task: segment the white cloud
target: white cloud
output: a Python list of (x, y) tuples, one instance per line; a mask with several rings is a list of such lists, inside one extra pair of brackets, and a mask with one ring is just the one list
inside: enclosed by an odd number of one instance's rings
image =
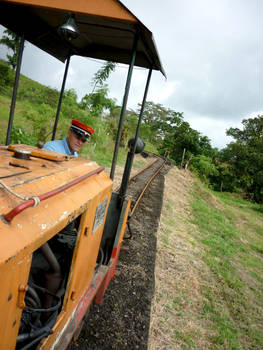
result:
[(162, 80), (156, 83), (154, 81), (150, 89), (148, 97), (148, 100), (155, 101), (159, 101), (157, 102), (165, 105), (170, 98), (174, 99), (176, 92), (177, 88), (179, 88), (180, 84), (179, 82)]
[(199, 132), (204, 136), (208, 136), (211, 141), (211, 145), (216, 148), (221, 149), (225, 147), (229, 142), (233, 141), (232, 137), (226, 135), (226, 130), (232, 127), (242, 128), (241, 122), (236, 122), (225, 120), (219, 119), (215, 120), (208, 117), (204, 117), (199, 115), (195, 115), (187, 112), (184, 115), (184, 119), (189, 123), (191, 127)]

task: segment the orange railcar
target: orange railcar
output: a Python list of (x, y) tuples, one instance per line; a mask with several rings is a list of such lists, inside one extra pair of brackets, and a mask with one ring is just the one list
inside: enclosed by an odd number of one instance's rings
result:
[[(130, 206), (130, 200), (125, 195), (125, 189), (137, 143), (140, 124), (152, 69), (159, 70), (164, 74), (151, 33), (120, 1), (114, 0), (79, 1), (69, 0), (1, 0), (0, 5), (0, 24), (22, 36), (7, 134), (6, 146), (0, 146), (0, 212), (1, 216), (0, 225), (0, 307), (2, 312), (0, 319), (0, 349), (6, 350), (47, 349), (65, 350), (80, 325), (92, 301), (100, 303), (111, 279), (114, 275)], [(125, 63), (130, 63), (110, 177), (105, 174), (104, 168), (91, 161), (72, 157), (26, 145), (9, 145), (10, 141), (24, 40), (28, 41), (62, 61), (67, 60), (65, 78), (70, 58), (73, 54)], [(116, 160), (128, 95), (133, 65), (149, 68), (149, 73), (134, 142), (131, 147), (128, 165), (125, 170), (121, 195), (112, 191)], [(61, 95), (53, 131), (54, 138), (65, 84), (63, 80)], [(71, 26), (60, 26), (69, 15)]]

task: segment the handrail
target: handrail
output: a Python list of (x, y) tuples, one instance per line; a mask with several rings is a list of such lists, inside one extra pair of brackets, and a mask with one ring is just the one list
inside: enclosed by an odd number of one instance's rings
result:
[[(46, 193), (42, 194), (38, 196), (40, 202), (54, 196), (71, 187), (75, 185), (92, 176), (101, 172), (106, 168), (104, 167), (100, 167), (66, 184)], [(20, 204), (14, 208), (9, 212), (7, 214), (3, 215), (4, 220), (8, 223), (11, 223), (12, 219), (20, 213), (26, 209), (32, 206), (34, 206), (35, 202), (34, 199), (30, 199)]]

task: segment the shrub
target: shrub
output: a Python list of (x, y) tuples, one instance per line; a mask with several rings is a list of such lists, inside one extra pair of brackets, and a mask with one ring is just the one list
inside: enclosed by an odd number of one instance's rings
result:
[(29, 134), (23, 127), (19, 126), (13, 126), (11, 136), (11, 144), (22, 144), (35, 145), (36, 143), (36, 139)]
[(12, 76), (10, 68), (5, 64), (0, 64), (0, 91), (4, 91), (6, 88), (7, 87), (11, 85), (12, 81)]
[(216, 167), (212, 162), (212, 158), (202, 155), (198, 155), (193, 158), (191, 163), (190, 164), (190, 169), (197, 174), (199, 178), (203, 180), (204, 182), (209, 183), (209, 179), (211, 176), (215, 176), (219, 173)]

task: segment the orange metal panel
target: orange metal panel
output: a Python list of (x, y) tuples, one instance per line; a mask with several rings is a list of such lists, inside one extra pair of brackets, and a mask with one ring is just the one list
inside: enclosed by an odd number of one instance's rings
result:
[[(87, 179), (78, 185), (61, 193), (54, 197), (42, 202), (36, 207), (29, 208), (14, 218), (11, 224), (7, 225), (2, 221), (0, 221), (0, 229), (2, 233), (1, 239), (0, 258), (0, 264), (6, 260), (17, 255), (22, 249), (25, 256), (29, 251), (36, 249), (76, 217), (85, 211), (88, 202), (98, 194), (98, 192), (106, 188), (111, 192), (112, 182), (103, 172)], [(32, 170), (32, 172), (18, 176), (2, 179), (6, 185), (10, 186), (17, 193), (23, 196), (35, 196), (47, 192), (71, 181), (98, 167), (96, 163), (74, 158), (69, 161), (56, 164), (52, 162), (39, 159), (28, 161)], [(1, 214), (4, 214), (18, 205), (22, 201), (0, 187), (0, 208)], [(10, 152), (5, 152), (4, 158), (0, 152), (0, 159), (2, 166), (8, 167), (8, 161), (11, 159)], [(9, 244), (11, 239), (12, 245)]]
[[(93, 226), (96, 210), (96, 209), (105, 199), (105, 194), (102, 193), (98, 198), (91, 203), (89, 209), (86, 213), (83, 221), (86, 221), (86, 223), (82, 228), (82, 234), (80, 242), (75, 251), (73, 260), (75, 259), (74, 265), (72, 267), (71, 273), (72, 277), (71, 282), (70, 280), (71, 285), (69, 289), (69, 296), (73, 302), (80, 299), (81, 295), (85, 289), (87, 289), (91, 283), (98, 254), (102, 233), (104, 225), (105, 215), (103, 222), (97, 230), (93, 233)], [(107, 208), (110, 201), (110, 193), (108, 193), (106, 199), (107, 197)], [(82, 265), (85, 265), (85, 271), (83, 271)], [(74, 294), (74, 299), (70, 297)], [(80, 296), (78, 292), (82, 292)]]
[(64, 303), (62, 312), (55, 325), (53, 328), (54, 333), (45, 340), (42, 341), (42, 345), (38, 349), (47, 350), (55, 343), (60, 340), (61, 334), (65, 328), (74, 318), (76, 310), (81, 299), (91, 284), (100, 244), (102, 232), (106, 215), (106, 210), (105, 212), (103, 221), (96, 231), (93, 232), (94, 219), (97, 207), (107, 199), (107, 208), (110, 201), (110, 192), (106, 191), (104, 193), (100, 193), (92, 202), (90, 202), (86, 211), (82, 216), (79, 232), (80, 231), (78, 242), (75, 248), (69, 279), (68, 280), (67, 293), (64, 299)]
[[(82, 216), (82, 220), (80, 226), (80, 236), (75, 251), (74, 250), (73, 262), (70, 273), (70, 278), (68, 282), (68, 293), (67, 297), (70, 302), (75, 302), (80, 299), (85, 289), (90, 285), (94, 271), (100, 243), (104, 220), (103, 222), (96, 232), (92, 233), (93, 224), (95, 216), (96, 209), (106, 198), (107, 202), (107, 208), (110, 200), (110, 193), (101, 193), (91, 202), (90, 202), (87, 210)], [(85, 266), (85, 269), (82, 267)]]
[(20, 317), (21, 317), (24, 294), (21, 290), (19, 294), (19, 288), (21, 289), (27, 285), (28, 276), (31, 262), (31, 254), (22, 259), (18, 258), (7, 262), (0, 266), (0, 308), (2, 317), (0, 317), (0, 339), (1, 349), (7, 350), (11, 350), (15, 349), (16, 341), (20, 323)]
[(80, 13), (88, 15), (100, 16), (133, 22), (138, 22), (135, 16), (118, 1), (114, 0), (98, 0), (94, 1), (86, 0), (77, 0), (79, 1), (71, 0), (14, 0), (7, 0), (7, 2), (11, 2), (20, 4), (24, 5), (44, 7), (52, 9), (56, 9), (76, 13)]
[[(91, 281), (96, 263), (104, 221), (112, 190), (112, 182), (105, 173), (101, 172), (90, 177), (78, 184), (41, 203), (37, 206), (29, 208), (17, 215), (9, 225), (0, 219), (1, 242), (0, 249), (0, 303), (1, 311), (6, 314), (5, 323), (0, 319), (0, 339), (4, 340), (5, 350), (14, 350), (18, 331), (25, 292), (18, 293), (19, 286), (27, 284), (31, 263), (32, 253), (56, 234), (77, 216), (82, 215), (79, 229), (78, 240), (75, 248), (71, 270), (68, 280), (68, 291), (65, 296), (63, 309), (58, 318), (54, 328), (55, 333), (48, 340), (47, 345), (43, 345), (45, 349), (50, 349), (51, 345), (67, 323), (73, 316), (78, 302), (83, 295)], [(3, 182), (13, 190), (23, 196), (30, 196), (45, 193), (82, 176), (99, 167), (96, 163), (82, 159), (75, 158), (57, 163), (49, 160), (32, 157), (29, 161), (13, 158), (13, 153), (5, 149), (0, 149), (0, 158), (1, 166), (5, 171)], [(22, 201), (10, 193), (7, 189), (0, 186), (0, 210), (3, 215)], [(97, 230), (93, 231), (96, 209), (106, 200), (107, 205), (103, 207), (103, 215), (98, 222)], [(25, 166), (31, 170), (27, 173), (10, 177), (10, 173), (17, 174), (17, 167), (13, 167), (10, 163), (16, 161), (21, 167)]]
[[(26, 254), (33, 249), (34, 250), (40, 247), (41, 245), (83, 212), (86, 208), (89, 200), (93, 199), (96, 192), (93, 190), (96, 184), (95, 179), (88, 179), (80, 186), (57, 195), (55, 199), (52, 198), (40, 203), (38, 207), (34, 208), (35, 207), (30, 208), (18, 215), (7, 228), (5, 223), (0, 222), (0, 228), (2, 232), (8, 231), (8, 234), (3, 234), (2, 236), (0, 254), (0, 263), (16, 255), (22, 250), (21, 254)], [(84, 185), (88, 185), (89, 191), (86, 190)], [(12, 245), (10, 245), (10, 240), (12, 241)]]

